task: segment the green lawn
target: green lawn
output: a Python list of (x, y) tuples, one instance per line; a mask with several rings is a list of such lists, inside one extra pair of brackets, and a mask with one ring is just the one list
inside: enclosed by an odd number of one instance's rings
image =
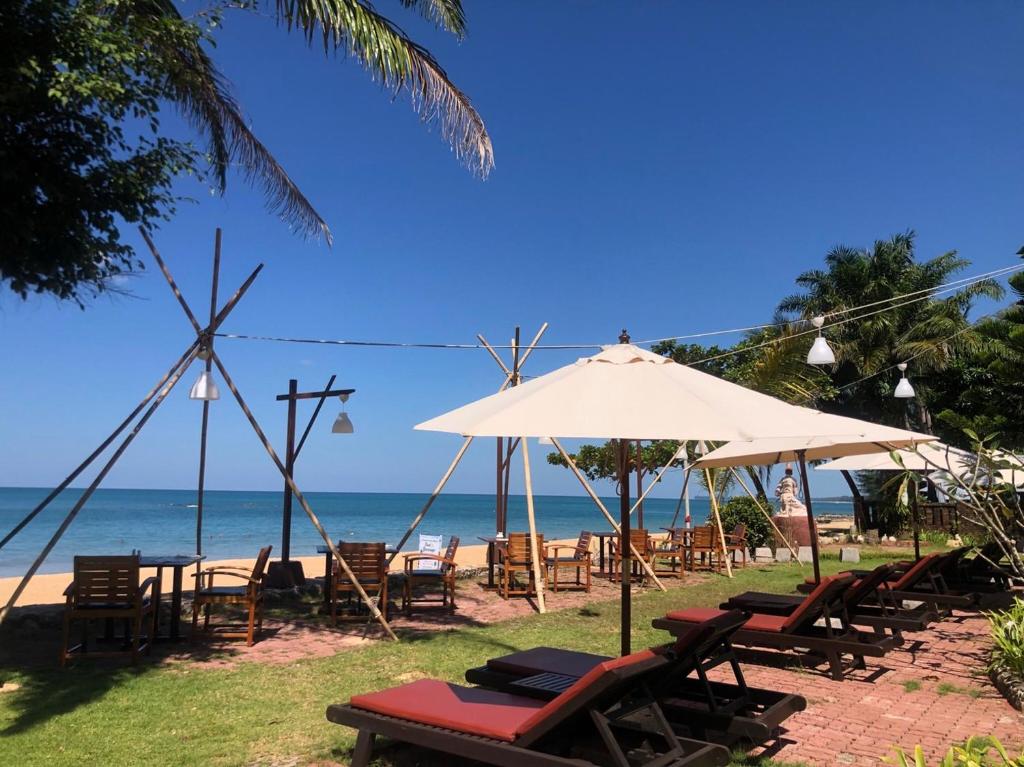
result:
[[(584, 608), (531, 616), (481, 628), (467, 628), (406, 637), (400, 643), (382, 641), (328, 658), (302, 660), (286, 666), (241, 662), (229, 668), (204, 668), (187, 663), (160, 665), (144, 662), (139, 669), (83, 661), (63, 672), (55, 667), (26, 670), (8, 665), (0, 668), (0, 678), (20, 685), (19, 690), (0, 692), (0, 764), (22, 767), (65, 765), (304, 765), (319, 759), (346, 762), (355, 732), (326, 722), (323, 711), (328, 704), (347, 700), (352, 694), (378, 689), (426, 675), (461, 682), (465, 669), (494, 656), (542, 644), (608, 654), (617, 653), (619, 612), (616, 603), (600, 603)], [(792, 565), (741, 569), (733, 580), (715, 576), (709, 583), (662, 592), (650, 590), (634, 598), (634, 647), (641, 647), (666, 641), (666, 635), (650, 627), (651, 619), (679, 607), (716, 605), (729, 595), (748, 590), (789, 591), (809, 571)], [(827, 573), (840, 570), (838, 561), (825, 559), (822, 569)], [(863, 561), (867, 569), (882, 560), (873, 558)], [(745, 759), (736, 764), (759, 764)]]

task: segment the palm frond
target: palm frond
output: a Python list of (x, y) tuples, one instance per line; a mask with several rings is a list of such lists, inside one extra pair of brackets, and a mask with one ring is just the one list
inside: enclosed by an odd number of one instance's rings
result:
[(434, 22), (440, 27), (453, 34), (460, 40), (464, 39), (466, 31), (466, 21), (464, 12), (462, 7), (461, 0), (400, 0), (402, 5), (407, 8), (417, 8), (424, 17)]
[(309, 44), (319, 35), (326, 51), (342, 49), (363, 63), (374, 78), (395, 94), (407, 91), (410, 95), (414, 109), (426, 123), (438, 123), (442, 137), (452, 146), (457, 158), (479, 177), (486, 177), (494, 165), (492, 144), (484, 123), (466, 95), (454, 85), (440, 65), (427, 50), (413, 41), (393, 23), (361, 0), (276, 0), (278, 17), (290, 28), (296, 27), (302, 30)]

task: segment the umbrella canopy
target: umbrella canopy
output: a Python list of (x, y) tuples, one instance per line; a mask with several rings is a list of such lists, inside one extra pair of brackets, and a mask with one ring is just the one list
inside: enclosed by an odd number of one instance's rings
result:
[[(817, 467), (817, 470), (848, 471), (890, 471), (907, 470), (931, 473), (930, 477), (944, 488), (950, 482), (942, 483), (942, 474), (952, 475), (968, 481), (973, 477), (977, 466), (977, 456), (972, 452), (936, 441), (918, 445), (915, 449), (896, 450), (902, 465), (893, 459), (892, 452), (839, 458)], [(993, 456), (996, 460), (1009, 462), (1016, 467), (998, 470), (999, 480), (1019, 487), (1024, 485), (1024, 466), (1011, 454), (997, 450)]]
[(857, 438), (865, 432), (864, 423), (851, 419), (827, 420), (819, 412), (795, 406), (694, 369), (630, 344), (618, 344), (520, 385), (476, 401), (417, 425), (416, 429), (457, 433), (467, 436), (503, 436), (581, 438), (745, 440), (829, 434)]
[(801, 452), (807, 461), (881, 453), (936, 440), (933, 436), (886, 426), (851, 418), (797, 408), (810, 414), (810, 422), (818, 424), (818, 430), (809, 432), (815, 436), (796, 438), (773, 438), (731, 442), (707, 454), (694, 464), (699, 467), (714, 468), (773, 464), (798, 460)]

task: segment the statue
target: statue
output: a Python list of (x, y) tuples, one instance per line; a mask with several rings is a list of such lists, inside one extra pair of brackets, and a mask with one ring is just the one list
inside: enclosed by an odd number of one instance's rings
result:
[(806, 516), (806, 506), (798, 499), (798, 484), (793, 475), (792, 467), (787, 464), (784, 477), (779, 482), (775, 490), (775, 495), (779, 500), (780, 506), (776, 516), (787, 517)]

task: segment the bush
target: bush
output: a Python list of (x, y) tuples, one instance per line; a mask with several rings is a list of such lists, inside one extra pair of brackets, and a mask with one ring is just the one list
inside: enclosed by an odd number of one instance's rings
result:
[[(769, 521), (753, 499), (747, 496), (731, 498), (720, 510), (720, 514), (723, 526), (726, 532), (730, 531), (736, 524), (742, 524), (746, 526), (748, 548), (753, 549), (757, 547), (770, 545), (773, 541), (773, 532)], [(763, 508), (768, 509), (769, 505), (765, 498), (759, 499)]]
[[(961, 744), (952, 746), (939, 764), (939, 767), (1024, 767), (1024, 756), (1015, 758), (1009, 755), (998, 739), (992, 736), (973, 736)], [(917, 745), (912, 756), (907, 754), (901, 749), (896, 749), (895, 756), (885, 758), (885, 762), (902, 767), (928, 767), (922, 747)], [(989, 752), (995, 750), (995, 757), (990, 757)]]
[(994, 647), (989, 669), (999, 669), (1007, 671), (1019, 680), (1024, 681), (1024, 601), (1016, 597), (1010, 609), (985, 613), (989, 621)]

